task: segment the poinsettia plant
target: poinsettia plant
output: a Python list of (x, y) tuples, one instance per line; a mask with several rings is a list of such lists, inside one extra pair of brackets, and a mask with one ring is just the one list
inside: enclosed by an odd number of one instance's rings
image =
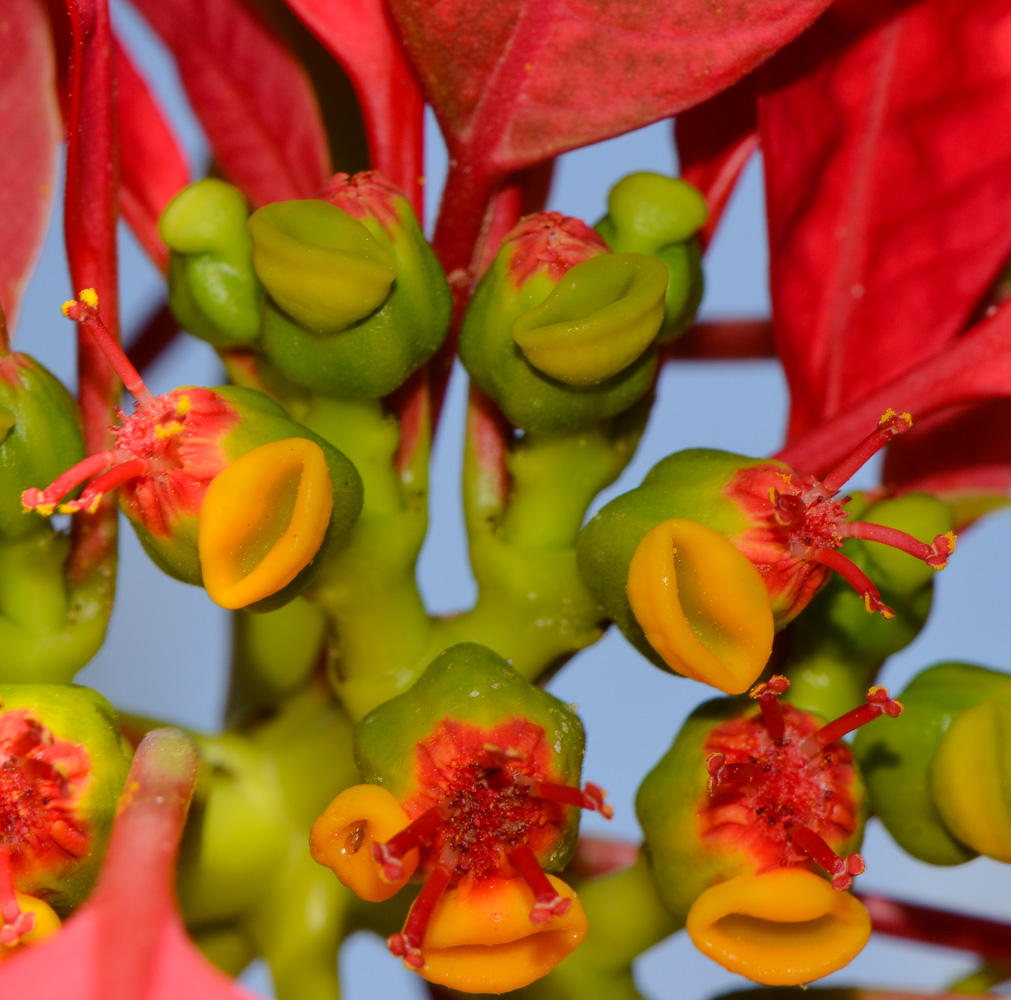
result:
[[(432, 997), (513, 992), (532, 998), (640, 997), (632, 962), (656, 943), (679, 935), (728, 972), (727, 986), (798, 987), (844, 970), (875, 934), (961, 949), (976, 971), (934, 991), (987, 992), (1011, 977), (1010, 927), (982, 916), (859, 890), (876, 852), (861, 849), (865, 829), (882, 830), (907, 857), (935, 866), (1011, 861), (1011, 683), (1007, 663), (923, 662), (904, 692), (888, 692), (882, 671), (927, 625), (936, 575), (1009, 500), (1011, 430), (1011, 4), (1006, 0), (764, 0), (734, 7), (693, 0), (480, 3), (403, 0), (131, 0), (130, 7), (163, 42), (213, 156), (205, 177), (193, 170), (143, 61), (115, 31), (107, 0), (5, 0), (0, 84), (0, 704), (0, 994), (54, 997), (246, 997), (233, 978), (261, 958), (280, 1000), (337, 1000), (338, 958), (354, 931), (369, 929)], [(179, 733), (72, 682), (101, 648), (116, 596), (119, 509), (155, 566), (232, 614), (229, 700), (219, 731)], [(666, 754), (647, 772), (617, 776), (635, 795), (638, 841), (579, 834), (582, 814), (619, 815), (584, 759), (585, 741), (637, 742), (639, 730), (597, 732), (559, 697), (578, 655), (612, 630), (627, 639), (626, 663), (663, 672)], [(781, 365), (789, 401), (784, 438), (771, 456), (712, 449), (704, 412), (663, 441), (652, 469), (630, 468), (669, 367), (762, 358)], [(747, 162), (760, 153), (764, 167), (771, 316), (736, 322), (698, 322), (708, 249)], [(477, 599), (464, 611), (434, 614), (416, 580), (428, 526), (431, 447), (457, 415), (463, 422), (463, 519)], [(639, 170), (612, 178), (599, 216), (580, 220), (548, 208), (554, 161), (568, 152), (668, 119), (681, 176)], [(72, 286), (63, 297), (64, 339), (76, 332), (76, 397), (14, 338), (26, 286), (48, 228), (56, 163), (63, 170), (62, 225)], [(163, 280), (152, 319), (122, 347), (117, 224), (122, 218)], [(150, 391), (144, 370), (195, 337), (217, 352), (228, 384)], [(425, 225), (425, 108), (435, 113), (449, 159), (437, 216)], [(614, 664), (599, 683), (616, 716), (647, 712)], [(456, 359), (470, 380), (464, 416), (444, 406)], [(159, 669), (138, 638), (133, 670)]]

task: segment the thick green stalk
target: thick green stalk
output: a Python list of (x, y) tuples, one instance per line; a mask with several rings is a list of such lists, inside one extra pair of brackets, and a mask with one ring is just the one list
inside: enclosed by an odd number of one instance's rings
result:
[(418, 448), (412, 462), (399, 474), (395, 465), (400, 425), (374, 401), (347, 401), (316, 395), (302, 418), (305, 424), (332, 442), (352, 460), (364, 480), (364, 507), (346, 548), (324, 567), (307, 596), (327, 614), (335, 644), (331, 676), (335, 688), (350, 712), (356, 718), (408, 687), (427, 663), (432, 627), (415, 582), (415, 567), (427, 525), (427, 446)]
[(441, 646), (464, 640), (484, 643), (509, 660), (518, 672), (534, 680), (556, 663), (597, 640), (603, 634), (603, 612), (582, 581), (576, 565), (575, 542), (590, 503), (601, 489), (613, 482), (632, 455), (648, 409), (642, 405), (630, 414), (595, 426), (567, 432), (529, 433), (513, 442), (504, 456), (509, 485), (504, 503), (492, 480), (495, 475), (470, 424), (464, 462), (464, 498), (472, 568), (480, 591), (476, 606), (464, 615), (438, 623)]

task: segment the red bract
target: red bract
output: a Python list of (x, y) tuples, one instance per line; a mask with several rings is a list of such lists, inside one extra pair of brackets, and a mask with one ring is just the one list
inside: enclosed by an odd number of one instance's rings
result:
[(675, 130), (681, 177), (701, 191), (706, 198), (709, 210), (707, 221), (698, 234), (704, 245), (711, 239), (742, 170), (750, 157), (758, 147), (758, 138), (756, 76), (749, 75), (730, 88), (678, 116), (675, 123)]
[(767, 180), (773, 310), (778, 344), (792, 392), (791, 438), (904, 372), (914, 362), (929, 355), (962, 329), (1011, 250), (1011, 131), (1011, 53), (1007, 4), (1002, 0), (983, 0), (968, 6), (955, 0), (881, 4), (860, 0), (845, 0), (767, 68), (759, 109)]
[(119, 118), (121, 179), (120, 198), (123, 215), (146, 252), (163, 271), (168, 267), (168, 250), (158, 235), (158, 220), (170, 201), (189, 180), (189, 170), (184, 154), (147, 85), (117, 40), (115, 49), (117, 72), (117, 101)]
[(346, 0), (342, 4), (326, 0), (286, 0), (290, 6), (343, 66), (352, 81), (365, 118), (372, 165), (405, 191), (420, 219), (421, 187), (423, 173), (422, 122), (423, 104), (419, 88), (409, 66), (383, 0)]
[(149, 734), (138, 748), (111, 836), (101, 878), (88, 903), (53, 936), (6, 961), (3, 972), (4, 995), (42, 1000), (175, 1000), (256, 1000), (215, 970), (199, 955), (184, 933), (174, 898), (174, 863), (179, 841), (197, 775), (197, 751), (191, 740), (176, 730), (158, 730)]
[(327, 143), (316, 100), (304, 71), (280, 40), (277, 33), (238, 0), (135, 0), (135, 4), (173, 53), (188, 97), (224, 172), (256, 207), (271, 201), (311, 197), (331, 173)]
[(424, 89), (440, 119), (452, 151), (499, 174), (539, 162), (564, 151), (633, 129), (687, 108), (726, 88), (804, 29), (827, 5), (826, 0), (766, 0), (739, 6), (715, 6), (703, 0), (644, 0), (615, 4), (599, 0), (512, 2), (457, 0), (434, 5), (413, 0), (394, 0), (391, 6)]
[(52, 200), (52, 181), (57, 147), (61, 137), (59, 111), (52, 83), (53, 59), (49, 25), (44, 9), (34, 0), (8, 0), (4, 5), (0, 34), (4, 55), (0, 63), (0, 132), (4, 137), (5, 154), (0, 159), (0, 303), (10, 323), (15, 322), (19, 301), (44, 237)]

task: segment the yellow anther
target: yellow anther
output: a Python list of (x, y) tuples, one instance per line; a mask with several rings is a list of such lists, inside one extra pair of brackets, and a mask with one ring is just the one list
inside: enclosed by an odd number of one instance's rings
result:
[(191, 398), (187, 395), (183, 395), (178, 400), (176, 406), (176, 414), (180, 417), (185, 417), (191, 408)]
[(173, 421), (167, 424), (163, 424), (155, 426), (155, 435), (160, 440), (164, 440), (170, 437), (180, 434), (184, 429), (182, 424), (177, 421)]
[(98, 308), (98, 298), (97, 293), (94, 288), (87, 288), (79, 291), (79, 300), (83, 302), (91, 308)]
[(51, 504), (42, 504), (34, 508), (38, 513), (45, 517), (49, 517), (54, 513), (55, 505)]
[(67, 317), (71, 308), (77, 304), (77, 300), (72, 299), (65, 301), (62, 305), (61, 309), (63, 317)]
[(59, 514), (70, 514), (75, 513), (77, 508), (71, 503), (62, 503), (56, 509)]
[(87, 509), (88, 514), (94, 514), (97, 510), (103, 498), (104, 494), (98, 492)]

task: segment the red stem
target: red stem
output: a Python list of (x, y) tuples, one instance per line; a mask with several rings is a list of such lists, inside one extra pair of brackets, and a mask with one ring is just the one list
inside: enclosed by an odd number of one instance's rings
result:
[[(115, 76), (107, 0), (64, 0), (72, 29), (72, 54), (64, 222), (67, 253), (74, 290), (95, 288), (103, 305), (104, 317), (114, 337), (118, 337), (118, 307), (116, 225), (118, 213), (118, 139), (114, 96)], [(82, 330), (78, 331), (78, 379), (86, 452), (107, 451), (113, 441), (108, 429), (119, 394), (118, 379), (100, 350)], [(110, 497), (93, 516), (75, 517), (70, 568), (72, 577), (79, 578), (114, 555), (116, 536), (116, 499)]]
[(1011, 964), (1011, 923), (988, 919), (896, 900), (883, 896), (859, 894), (860, 899), (868, 910), (874, 931), (903, 939), (964, 950), (976, 954), (989, 961), (1004, 964)]
[(738, 321), (719, 321), (696, 323), (679, 338), (661, 349), (661, 359), (665, 362), (675, 360), (755, 360), (776, 358), (776, 352), (771, 323), (766, 320), (742, 320)]

